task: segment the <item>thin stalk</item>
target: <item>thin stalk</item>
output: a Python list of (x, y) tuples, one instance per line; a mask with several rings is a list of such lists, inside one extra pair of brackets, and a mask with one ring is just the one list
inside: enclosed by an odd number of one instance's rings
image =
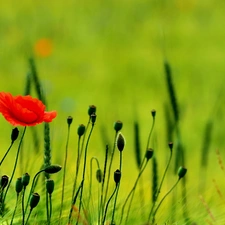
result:
[(179, 177), (177, 181), (172, 187), (165, 195), (161, 200), (154, 212), (153, 214), (152, 223), (153, 225), (155, 221), (155, 217), (158, 210), (164, 200), (171, 192), (176, 186), (180, 180), (180, 179)]
[(25, 219), (25, 213), (24, 204), (24, 200), (25, 194), (26, 186), (24, 186), (22, 194), (22, 225), (24, 225)]
[(11, 177), (7, 186), (3, 199), (3, 204), (4, 206), (5, 199), (9, 188), (11, 183), (14, 176), (17, 165), (18, 160), (21, 147), (22, 143), (26, 130), (26, 126), (25, 126), (23, 131), (22, 136), (20, 140), (16, 156), (14, 166)]
[(11, 148), (12, 148), (14, 141), (12, 141), (8, 149), (2, 159), (0, 163), (0, 167), (6, 157)]
[[(92, 123), (92, 126), (87, 140), (84, 154), (84, 161), (83, 170), (83, 174), (82, 181), (83, 179), (83, 184), (81, 188), (80, 198), (79, 209), (79, 213), (81, 209), (82, 198), (83, 196), (83, 192), (85, 177), (86, 168), (87, 154), (88, 146), (92, 132), (94, 127), (94, 123)], [(78, 218), (76, 224), (77, 225), (78, 223)]]
[(108, 145), (106, 145), (106, 149), (105, 158), (104, 166), (103, 177), (102, 182), (101, 193), (100, 208), (99, 216), (98, 220), (98, 224), (100, 225), (101, 216), (101, 212), (102, 210), (102, 215), (103, 217), (104, 210), (103, 199), (103, 195), (105, 180), (107, 166), (108, 158)]
[(111, 173), (111, 169), (114, 156), (116, 144), (116, 140), (118, 133), (117, 131), (115, 134), (113, 147), (111, 156), (110, 161), (109, 167), (108, 170), (108, 175), (106, 184), (105, 197), (103, 203), (103, 209), (104, 207), (106, 202), (108, 191), (110, 177)]
[(95, 160), (97, 164), (98, 169), (100, 169), (100, 165), (98, 159), (96, 157), (92, 157), (90, 161), (90, 177), (89, 190), (88, 203), (89, 203), (88, 206), (89, 208), (90, 204), (91, 193), (92, 185), (92, 164), (93, 160)]
[(27, 219), (25, 225), (27, 225), (29, 219), (32, 211), (32, 209), (30, 209)]
[[(115, 214), (116, 206), (118, 195), (119, 190), (120, 186), (120, 181), (118, 184), (118, 188), (117, 189), (115, 198), (114, 203), (113, 211), (112, 215), (111, 224), (114, 222), (114, 218)], [(124, 151), (120, 151), (120, 167), (119, 168), (121, 169), (119, 169), (121, 172), (122, 174), (122, 152)]]
[(125, 202), (122, 210), (121, 219), (120, 223), (122, 222), (123, 214), (124, 209), (127, 202), (130, 196), (131, 196), (130, 204), (129, 204), (126, 218), (125, 223), (126, 225), (129, 215), (129, 214), (131, 207), (135, 191), (135, 190), (137, 186), (137, 184), (139, 180), (147, 165), (148, 161), (147, 159), (144, 165), (140, 171), (137, 178), (135, 183), (127, 198)]
[(17, 194), (16, 204), (14, 209), (13, 213), (10, 224), (11, 225), (13, 224), (13, 220), (17, 209), (19, 197), (19, 194)]
[(149, 147), (150, 142), (150, 138), (151, 138), (154, 127), (155, 123), (155, 116), (153, 116), (153, 120), (151, 129), (150, 130), (147, 142), (146, 151)]
[(108, 206), (112, 198), (116, 192), (118, 185), (119, 184), (117, 184), (113, 192), (106, 205), (105, 211), (102, 222), (102, 225), (104, 225), (104, 223), (105, 221), (108, 208)]
[(50, 207), (49, 214), (49, 225), (50, 225), (52, 213), (52, 196), (53, 195), (49, 194), (49, 209)]
[[(74, 181), (72, 194), (71, 203), (71, 208), (72, 209), (74, 196), (77, 182), (78, 175), (79, 171), (80, 163), (80, 144), (81, 136), (79, 136), (78, 141), (77, 153), (77, 157), (76, 168)], [(70, 210), (68, 221), (69, 225), (70, 223), (72, 214), (72, 210), (71, 210)]]
[(155, 200), (153, 203), (152, 207), (149, 214), (148, 221), (149, 222), (151, 217), (156, 203), (161, 190), (161, 188), (165, 178), (167, 172), (172, 158), (172, 149), (170, 152), (170, 156), (165, 170), (161, 181), (158, 189), (156, 193)]
[(50, 225), (50, 220), (49, 217), (50, 219), (49, 214), (49, 206), (48, 199), (49, 201), (48, 197), (49, 198), (47, 190), (46, 191), (46, 210), (47, 220), (47, 224)]
[(68, 154), (68, 148), (70, 133), (70, 126), (68, 123), (68, 131), (66, 145), (65, 156), (64, 161), (63, 180), (62, 186), (61, 201), (60, 209), (59, 218), (59, 222), (58, 224), (62, 223), (61, 222), (61, 219), (63, 207), (64, 197), (65, 182), (66, 176), (66, 169)]

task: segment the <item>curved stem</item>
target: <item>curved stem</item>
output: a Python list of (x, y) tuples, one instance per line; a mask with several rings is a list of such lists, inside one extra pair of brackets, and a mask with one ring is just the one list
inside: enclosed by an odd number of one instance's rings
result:
[(13, 224), (13, 220), (17, 209), (19, 197), (19, 194), (17, 194), (16, 204), (14, 209), (13, 213), (10, 224), (11, 225)]
[(113, 196), (116, 192), (118, 186), (117, 184), (113, 192), (106, 205), (104, 216), (102, 221), (102, 225), (104, 225), (104, 224), (106, 217), (107, 212), (109, 203), (111, 200)]
[(22, 196), (22, 225), (24, 225), (25, 219), (25, 215), (24, 204), (24, 200), (26, 187), (24, 185)]
[(44, 170), (39, 170), (41, 171), (37, 172), (33, 179), (30, 191), (28, 196), (27, 205), (26, 203), (25, 215), (26, 213), (30, 199), (31, 195), (33, 191), (35, 182), (37, 177), (40, 173), (46, 171)]
[[(112, 214), (111, 225), (114, 221), (115, 212), (116, 208), (116, 204), (118, 196), (118, 194), (120, 186), (120, 181), (118, 184), (118, 188), (117, 189), (115, 198), (114, 203), (114, 205)], [(120, 151), (120, 167), (119, 168), (121, 169), (119, 169), (122, 174), (122, 151)]]
[[(83, 176), (82, 178), (83, 184), (81, 188), (80, 198), (79, 209), (79, 213), (81, 209), (81, 207), (83, 194), (84, 184), (85, 178), (86, 166), (87, 156), (88, 146), (92, 132), (94, 127), (94, 123), (92, 123), (92, 126), (87, 140), (85, 149), (84, 158), (83, 172)], [(79, 216), (77, 219), (76, 225), (78, 224), (78, 222)]]
[(0, 163), (0, 167), (1, 165), (9, 152), (12, 147), (14, 142), (12, 141), (8, 149), (2, 159)]
[(90, 201), (91, 195), (92, 181), (92, 161), (95, 160), (97, 164), (98, 169), (100, 169), (100, 165), (98, 159), (96, 157), (92, 157), (90, 161), (90, 176), (89, 191), (88, 202), (88, 204), (89, 202), (88, 207), (90, 207)]
[(177, 181), (168, 192), (167, 192), (158, 205), (153, 214), (152, 224), (154, 224), (155, 218), (155, 216), (159, 208), (164, 200), (171, 192), (176, 186), (180, 180), (179, 178)]
[(65, 182), (66, 174), (66, 169), (68, 154), (68, 146), (69, 142), (70, 130), (70, 125), (68, 125), (68, 131), (66, 145), (65, 156), (64, 160), (64, 164), (63, 168), (64, 166), (63, 177), (62, 189), (61, 198), (60, 212), (59, 217), (59, 221), (58, 225), (59, 224), (61, 223), (61, 219), (63, 207), (64, 197)]
[(16, 156), (14, 166), (11, 177), (7, 186), (3, 199), (3, 206), (4, 208), (4, 204), (7, 193), (11, 183), (14, 176), (17, 165), (18, 160), (21, 147), (22, 143), (26, 130), (26, 126), (25, 126), (23, 131), (22, 136), (20, 140)]
[(121, 219), (120, 223), (122, 222), (122, 218), (124, 209), (127, 202), (130, 196), (131, 196), (130, 205), (129, 203), (126, 219), (125, 225), (126, 224), (128, 219), (130, 210), (132, 203), (134, 195), (137, 185), (137, 184), (139, 180), (147, 165), (148, 161), (147, 159), (146, 162), (143, 167), (140, 171), (137, 178), (135, 183), (127, 198), (125, 202), (122, 210), (123, 210), (121, 215)]
[(148, 221), (149, 222), (155, 206), (157, 200), (160, 193), (161, 189), (163, 183), (167, 172), (172, 158), (172, 151), (170, 151), (170, 156), (165, 170), (161, 181), (158, 189), (156, 193), (155, 200), (153, 203), (151, 210), (149, 214)]
[(111, 156), (110, 161), (109, 167), (108, 170), (108, 175), (106, 184), (105, 197), (103, 203), (103, 210), (106, 202), (108, 191), (110, 177), (111, 173), (111, 169), (114, 156), (116, 144), (116, 140), (118, 133), (117, 131), (115, 134), (113, 147)]
[(102, 182), (101, 193), (100, 208), (99, 216), (98, 221), (99, 223), (98, 224), (100, 225), (101, 218), (101, 214), (103, 217), (104, 210), (103, 199), (103, 195), (105, 180), (107, 166), (108, 158), (108, 145), (106, 145), (106, 150), (105, 157), (104, 168)]
[(32, 211), (32, 210), (31, 208), (27, 218), (25, 225), (27, 225), (29, 219)]

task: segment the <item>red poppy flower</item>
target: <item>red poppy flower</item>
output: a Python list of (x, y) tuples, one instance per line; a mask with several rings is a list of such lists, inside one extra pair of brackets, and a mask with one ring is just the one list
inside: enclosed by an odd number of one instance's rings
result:
[(6, 120), (14, 126), (33, 126), (39, 124), (43, 122), (50, 122), (56, 117), (57, 113), (56, 111), (46, 112), (45, 109), (45, 105), (39, 100), (28, 95), (26, 96), (12, 96), (10, 93), (0, 92), (0, 112), (4, 116)]

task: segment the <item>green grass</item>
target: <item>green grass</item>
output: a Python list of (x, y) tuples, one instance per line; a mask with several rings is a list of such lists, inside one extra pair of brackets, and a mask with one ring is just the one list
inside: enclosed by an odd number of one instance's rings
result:
[[(151, 123), (150, 112), (153, 108), (157, 110), (156, 124), (151, 145), (154, 149), (159, 165), (159, 172), (161, 176), (168, 157), (164, 104), (169, 102), (163, 66), (163, 62), (166, 56), (171, 65), (173, 73), (173, 80), (179, 106), (181, 119), (180, 126), (183, 144), (186, 150), (187, 184), (187, 199), (189, 214), (194, 220), (201, 224), (208, 223), (204, 220), (210, 218), (205, 207), (199, 198), (199, 193), (203, 196), (216, 218), (215, 224), (223, 224), (224, 220), (222, 216), (224, 203), (218, 195), (211, 179), (216, 179), (220, 190), (224, 189), (223, 179), (224, 175), (219, 166), (216, 154), (216, 149), (220, 150), (223, 160), (224, 138), (224, 112), (223, 105), (224, 99), (223, 86), (225, 81), (224, 54), (225, 47), (224, 43), (225, 33), (221, 28), (225, 17), (223, 11), (224, 4), (222, 0), (215, 4), (210, 1), (158, 1), (154, 0), (146, 1), (85, 1), (80, 2), (67, 1), (63, 4), (55, 1), (37, 2), (22, 1), (18, 3), (10, 1), (1, 4), (0, 11), (0, 75), (1, 79), (0, 90), (12, 92), (14, 94), (23, 94), (24, 88), (25, 76), (28, 70), (28, 57), (33, 54), (34, 43), (41, 38), (45, 37), (51, 39), (53, 44), (53, 54), (46, 58), (36, 57), (36, 63), (39, 74), (47, 94), (48, 108), (58, 110), (58, 116), (51, 126), (52, 148), (52, 162), (62, 164), (64, 155), (67, 128), (66, 119), (68, 115), (74, 116), (74, 120), (71, 129), (73, 136), (70, 141), (69, 156), (72, 160), (67, 184), (69, 188), (73, 183), (73, 162), (75, 163), (77, 141), (75, 137), (77, 126), (81, 123), (87, 124), (87, 107), (91, 104), (96, 104), (98, 116), (96, 127), (90, 145), (90, 152), (89, 159), (93, 156), (99, 156), (103, 166), (104, 156), (104, 147), (101, 130), (106, 128), (105, 133), (112, 145), (114, 135), (113, 130), (113, 123), (119, 119), (124, 122), (123, 133), (126, 138), (126, 148), (124, 152), (124, 164), (123, 181), (120, 188), (119, 202), (127, 197), (127, 186), (131, 189), (138, 172), (134, 155), (133, 125), (135, 120), (139, 122), (141, 135), (140, 140), (143, 154)], [(26, 164), (17, 172), (17, 176), (29, 171), (32, 176), (38, 171), (42, 163), (43, 155), (35, 153), (32, 141), (31, 131), (28, 130), (25, 141)], [(201, 150), (204, 137), (204, 130), (208, 120), (212, 120), (213, 124), (212, 139), (210, 146), (208, 167), (204, 171), (200, 171)], [(178, 214), (177, 223), (182, 224), (182, 207), (177, 199), (174, 206), (172, 194), (163, 205), (158, 215), (161, 225), (172, 217), (171, 212), (175, 208)], [(11, 128), (1, 116), (0, 120), (1, 130), (0, 142), (2, 155), (9, 145)], [(138, 191), (135, 200), (139, 217), (134, 216), (132, 224), (145, 222), (139, 220), (142, 214), (141, 209), (146, 210), (149, 206), (146, 201), (144, 206), (140, 207)], [(151, 177), (150, 166), (143, 180), (146, 198), (150, 197)], [(10, 164), (17, 148), (13, 148), (0, 173), (10, 174), (11, 168)], [(172, 165), (162, 194), (166, 192), (173, 183), (173, 170)], [(205, 189), (201, 192), (199, 188), (203, 175), (205, 179)], [(56, 189), (56, 195), (60, 196), (61, 184)], [(42, 135), (43, 128), (40, 124), (37, 131)], [(178, 187), (175, 193), (180, 194), (182, 188)], [(58, 179), (60, 184), (61, 175), (53, 175)], [(176, 145), (177, 140), (174, 136), (173, 140)], [(134, 176), (131, 182), (131, 170)], [(52, 217), (57, 219), (57, 213)], [(39, 151), (43, 151), (42, 144)], [(14, 198), (12, 193), (10, 199)]]

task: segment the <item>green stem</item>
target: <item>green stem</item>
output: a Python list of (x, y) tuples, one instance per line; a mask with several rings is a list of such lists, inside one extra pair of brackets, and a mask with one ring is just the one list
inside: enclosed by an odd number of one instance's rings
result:
[[(80, 198), (79, 209), (79, 213), (81, 209), (81, 207), (83, 194), (84, 184), (85, 178), (86, 166), (87, 156), (88, 146), (92, 132), (94, 127), (94, 123), (92, 123), (92, 126), (87, 140), (84, 154), (84, 159), (83, 172), (83, 176), (82, 178), (83, 184), (81, 188)], [(79, 216), (76, 223), (76, 225), (78, 224), (78, 222)]]
[(125, 223), (126, 225), (129, 215), (129, 214), (131, 207), (134, 195), (137, 185), (137, 184), (139, 180), (147, 165), (148, 161), (147, 159), (146, 162), (144, 165), (145, 166), (142, 166), (140, 171), (139, 172), (138, 176), (134, 185), (127, 198), (124, 204), (122, 211), (120, 223), (122, 222), (123, 214), (125, 206), (130, 196), (131, 196), (130, 204), (129, 204), (126, 218)]
[[(118, 195), (119, 190), (120, 186), (120, 182), (119, 181), (118, 188), (117, 189), (115, 198), (114, 203), (113, 211), (112, 215), (111, 224), (114, 222), (114, 218), (115, 214), (116, 206)], [(119, 168), (121, 169), (119, 169), (122, 174), (122, 151), (120, 151), (120, 167)]]
[(47, 220), (47, 224), (49, 225), (50, 224), (49, 215), (49, 206), (48, 199), (49, 201), (48, 197), (48, 193), (46, 189), (46, 208)]
[(159, 208), (164, 200), (171, 192), (176, 186), (180, 180), (180, 178), (178, 178), (177, 182), (173, 185), (171, 189), (167, 192), (158, 205), (153, 214), (152, 223), (153, 225), (155, 221), (155, 216)]
[[(96, 157), (92, 157), (90, 161), (90, 178), (89, 191), (88, 202), (88, 204), (89, 202), (88, 207), (90, 207), (90, 201), (91, 195), (92, 181), (92, 161), (95, 160), (97, 164), (98, 169), (100, 169), (100, 165), (98, 159)], [(89, 212), (89, 209), (88, 210)]]
[(46, 171), (44, 170), (39, 170), (41, 171), (37, 172), (33, 179), (31, 187), (30, 192), (28, 196), (27, 205), (26, 203), (25, 215), (28, 207), (29, 201), (30, 203), (30, 198), (32, 194), (34, 187), (37, 176), (42, 172)]
[(24, 204), (24, 200), (26, 187), (24, 185), (22, 196), (22, 225), (24, 225), (25, 219), (25, 215)]
[(17, 209), (19, 197), (19, 194), (17, 193), (16, 205), (15, 206), (13, 214), (11, 220), (10, 225), (14, 224), (13, 223), (13, 220)]
[(107, 212), (109, 203), (116, 192), (118, 185), (119, 184), (117, 184), (113, 192), (106, 205), (104, 216), (102, 221), (102, 225), (104, 225), (104, 224), (106, 217)]
[(156, 193), (155, 200), (153, 203), (151, 210), (149, 214), (148, 221), (149, 222), (151, 217), (156, 203), (161, 190), (161, 188), (165, 178), (167, 172), (172, 158), (172, 149), (170, 152), (170, 156), (165, 170), (161, 181), (158, 189)]
[(11, 183), (14, 176), (17, 165), (18, 160), (21, 147), (22, 143), (26, 130), (26, 126), (25, 126), (23, 131), (22, 136), (20, 140), (16, 156), (14, 166), (11, 177), (7, 186), (3, 199), (3, 204), (4, 206), (5, 199), (9, 188)]
[(149, 147), (150, 139), (152, 134), (155, 122), (155, 117), (153, 117), (153, 121), (152, 126), (150, 130), (147, 142), (146, 151)]
[(29, 219), (32, 211), (32, 210), (31, 208), (27, 218), (25, 225), (27, 225)]
[[(109, 167), (108, 170), (108, 175), (106, 184), (105, 197), (103, 203), (103, 210), (106, 202), (108, 191), (110, 177), (111, 173), (111, 169), (114, 156), (116, 144), (116, 140), (118, 133), (117, 131), (115, 134), (113, 147), (111, 156), (110, 161)], [(102, 213), (104, 213), (103, 211)]]
[(102, 213), (102, 217), (104, 212), (103, 199), (103, 195), (105, 180), (107, 166), (108, 158), (108, 145), (106, 145), (106, 150), (105, 159), (104, 166), (103, 177), (102, 182), (101, 193), (100, 208), (99, 214), (98, 223), (100, 225), (101, 217), (101, 211)]
[(62, 223), (61, 222), (61, 219), (63, 207), (64, 197), (65, 182), (66, 174), (66, 169), (68, 154), (68, 146), (69, 142), (70, 130), (70, 125), (68, 125), (68, 131), (66, 144), (66, 148), (64, 162), (63, 180), (62, 186), (61, 201), (60, 211), (59, 218), (59, 222), (58, 224)]
[(11, 143), (8, 149), (2, 159), (0, 163), (0, 167), (6, 157), (11, 148), (12, 148), (14, 141), (12, 142)]

